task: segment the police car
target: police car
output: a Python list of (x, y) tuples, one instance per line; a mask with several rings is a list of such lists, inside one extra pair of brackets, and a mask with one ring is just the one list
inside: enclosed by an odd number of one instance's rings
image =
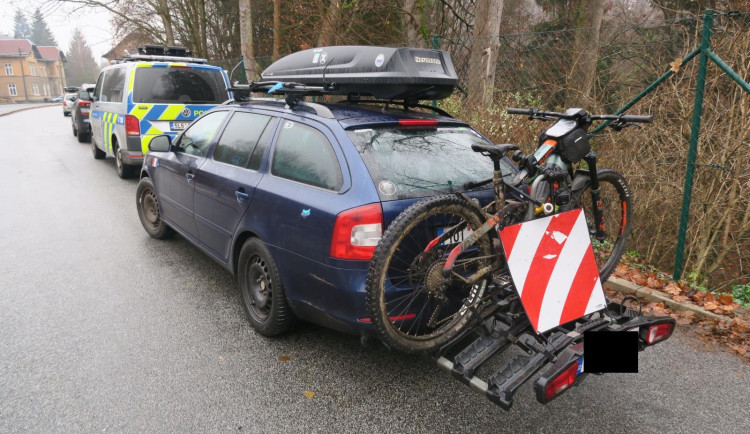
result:
[(128, 55), (119, 63), (104, 68), (98, 78), (94, 92), (90, 118), (92, 151), (95, 159), (104, 159), (107, 155), (115, 157), (118, 175), (122, 178), (134, 177), (138, 172), (151, 139), (158, 135), (166, 134), (173, 137), (185, 129), (190, 122), (206, 111), (228, 100), (231, 96), (226, 89), (230, 84), (226, 73), (219, 67), (207, 65), (205, 59), (187, 57), (188, 51), (183, 48), (147, 45), (138, 49), (138, 54)]

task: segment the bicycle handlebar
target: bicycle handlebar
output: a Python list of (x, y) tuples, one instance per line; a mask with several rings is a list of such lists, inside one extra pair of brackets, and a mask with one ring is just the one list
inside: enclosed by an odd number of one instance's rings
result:
[[(606, 115), (589, 115), (590, 120), (609, 120), (624, 123), (649, 123), (653, 121), (653, 116), (635, 115)], [(563, 113), (543, 111), (544, 110), (515, 108), (508, 108), (506, 113), (517, 115), (528, 115), (534, 117), (555, 117), (565, 119), (574, 119), (578, 116), (570, 116)]]

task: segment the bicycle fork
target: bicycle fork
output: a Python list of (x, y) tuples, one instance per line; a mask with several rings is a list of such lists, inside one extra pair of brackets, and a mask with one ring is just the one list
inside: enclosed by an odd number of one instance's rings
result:
[(591, 195), (594, 223), (594, 235), (597, 240), (602, 241), (606, 238), (606, 224), (603, 211), (603, 203), (601, 199), (600, 183), (599, 185), (596, 163), (596, 154), (591, 151), (584, 159), (588, 166), (591, 185)]

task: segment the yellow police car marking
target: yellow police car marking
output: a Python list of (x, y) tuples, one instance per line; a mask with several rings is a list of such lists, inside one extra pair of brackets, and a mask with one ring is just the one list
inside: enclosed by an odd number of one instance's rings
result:
[(170, 105), (162, 114), (159, 119), (162, 120), (172, 120), (176, 119), (179, 114), (185, 109), (185, 105)]

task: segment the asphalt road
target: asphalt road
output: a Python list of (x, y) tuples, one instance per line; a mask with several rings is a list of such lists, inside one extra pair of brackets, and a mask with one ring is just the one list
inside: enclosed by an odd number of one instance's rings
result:
[(341, 432), (543, 432), (642, 433), (685, 432), (750, 433), (750, 369), (732, 354), (695, 349), (693, 340), (679, 330), (672, 339), (639, 355), (640, 373), (593, 376), (546, 407), (536, 403), (530, 384), (521, 389), (512, 410), (507, 413), (446, 375), (427, 359), (390, 352), (378, 345), (363, 347), (358, 338), (303, 324), (286, 336), (268, 340), (249, 329), (233, 277), (184, 240), (157, 241), (149, 238), (141, 227), (135, 208), (136, 181), (122, 181), (115, 174), (114, 160), (94, 161), (89, 145), (79, 144), (71, 133), (70, 118), (63, 117), (58, 106), (25, 111), (0, 118), (0, 428), (0, 432), (140, 431)]

